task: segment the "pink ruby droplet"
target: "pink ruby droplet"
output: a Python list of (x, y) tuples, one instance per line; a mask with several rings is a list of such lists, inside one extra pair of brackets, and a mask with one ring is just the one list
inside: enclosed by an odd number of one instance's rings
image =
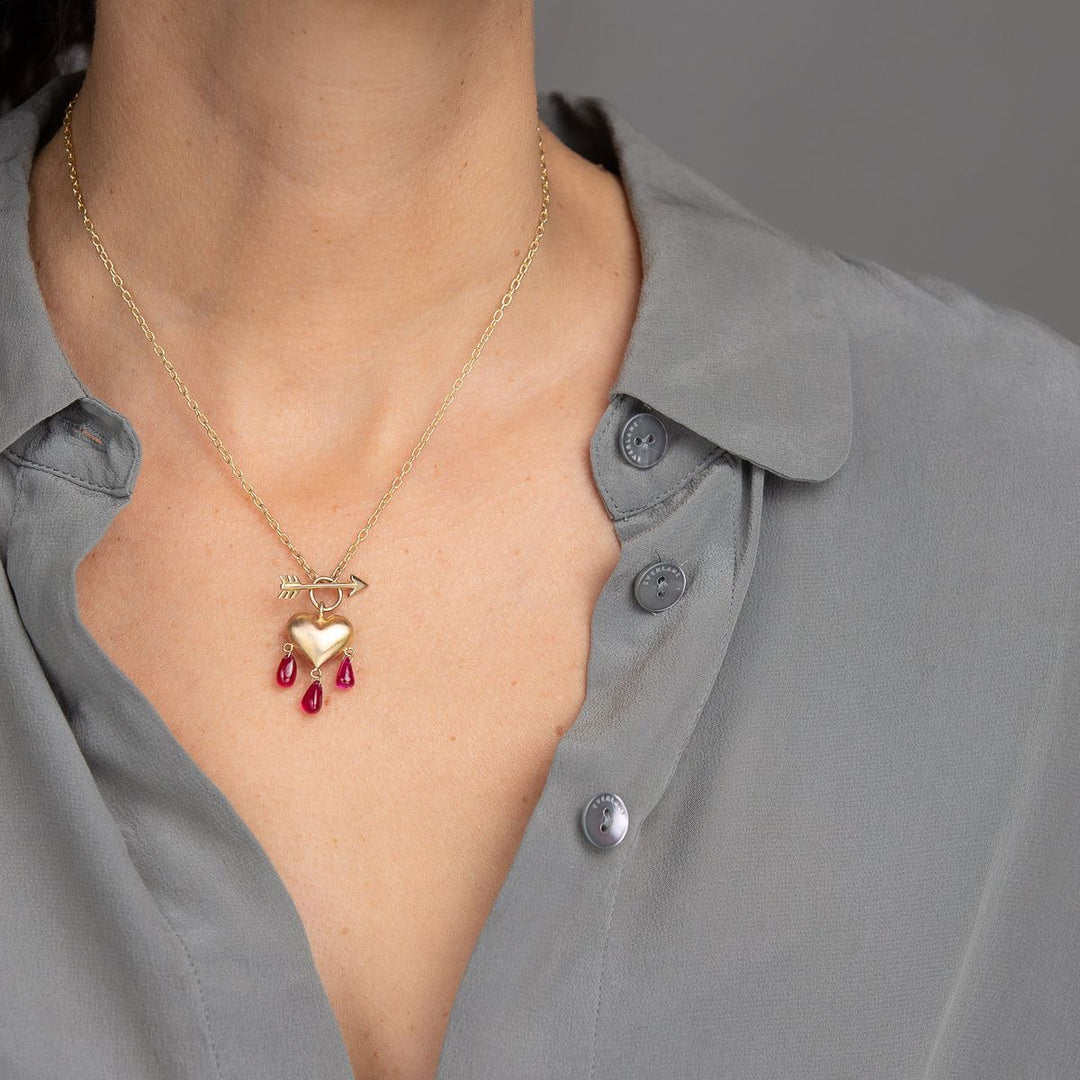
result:
[(345, 654), (338, 668), (336, 675), (336, 686), (340, 688), (345, 689), (352, 687), (355, 681), (352, 664), (349, 656)]
[(286, 687), (292, 686), (296, 679), (297, 666), (295, 658), (291, 655), (286, 655), (282, 659), (278, 666), (277, 673), (277, 681), (279, 685)]
[(301, 704), (304, 711), (310, 714), (318, 712), (322, 705), (323, 692), (320, 680), (314, 680), (309, 687), (302, 699)]

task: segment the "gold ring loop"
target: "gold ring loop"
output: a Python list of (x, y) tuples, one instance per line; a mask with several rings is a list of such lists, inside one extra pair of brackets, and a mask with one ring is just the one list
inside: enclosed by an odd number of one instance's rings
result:
[(318, 601), (316, 594), (319, 590), (313, 588), (308, 591), (310, 600), (319, 613), (319, 619), (323, 618), (326, 612), (333, 611), (342, 601), (344, 594), (343, 589), (330, 577), (321, 576), (313, 579), (312, 585), (319, 585), (324, 584), (328, 590), (336, 590), (337, 598), (331, 605), (325, 605)]

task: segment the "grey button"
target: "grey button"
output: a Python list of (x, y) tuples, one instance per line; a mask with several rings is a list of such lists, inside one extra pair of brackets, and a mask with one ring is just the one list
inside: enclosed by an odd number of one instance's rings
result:
[(671, 562), (661, 561), (648, 566), (637, 575), (634, 582), (634, 596), (640, 606), (646, 610), (654, 613), (662, 611), (674, 604), (684, 594), (686, 587), (686, 575), (679, 565)]
[(620, 449), (626, 461), (637, 468), (646, 469), (656, 464), (664, 456), (668, 440), (666, 428), (658, 416), (645, 412), (632, 415), (623, 426), (620, 439)]
[(626, 834), (628, 826), (628, 813), (625, 803), (617, 794), (603, 793), (595, 796), (584, 808), (581, 819), (583, 832), (590, 843), (599, 848), (608, 848), (619, 844)]

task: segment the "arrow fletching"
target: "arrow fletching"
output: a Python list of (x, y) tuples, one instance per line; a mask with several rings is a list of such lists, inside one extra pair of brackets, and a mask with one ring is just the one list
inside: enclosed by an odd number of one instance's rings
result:
[(281, 590), (279, 594), (279, 599), (286, 599), (294, 596), (300, 591), (298, 575), (281, 575)]

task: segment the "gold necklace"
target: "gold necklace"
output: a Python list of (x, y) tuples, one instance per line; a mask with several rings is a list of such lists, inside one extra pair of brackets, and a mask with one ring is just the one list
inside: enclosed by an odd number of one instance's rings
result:
[[(334, 683), (346, 690), (354, 685), (352, 626), (343, 616), (328, 614), (369, 584), (353, 573), (346, 581), (338, 579), (401, 484), (453, 400), (513, 298), (538, 249), (548, 216), (549, 186), (540, 127), (537, 123), (542, 197), (538, 226), (525, 258), (471, 354), (417, 444), (331, 574), (319, 575), (277, 522), (198, 406), (145, 320), (101, 242), (88, 213), (79, 182), (71, 132), (71, 113), (79, 95), (77, 91), (66, 107), (62, 128), (71, 184), (84, 225), (106, 270), (163, 366), (241, 487), (311, 581), (303, 582), (297, 574), (280, 575), (278, 599), (292, 599), (305, 591), (317, 613), (295, 612), (288, 621), (282, 659), (278, 663), (276, 681), (281, 686), (292, 687), (297, 675), (296, 649), (311, 663), (311, 682), (300, 703), (306, 713), (316, 713), (321, 707), (323, 698), (321, 665), (341, 655)], [(328, 604), (318, 600), (319, 593), (334, 595)]]

